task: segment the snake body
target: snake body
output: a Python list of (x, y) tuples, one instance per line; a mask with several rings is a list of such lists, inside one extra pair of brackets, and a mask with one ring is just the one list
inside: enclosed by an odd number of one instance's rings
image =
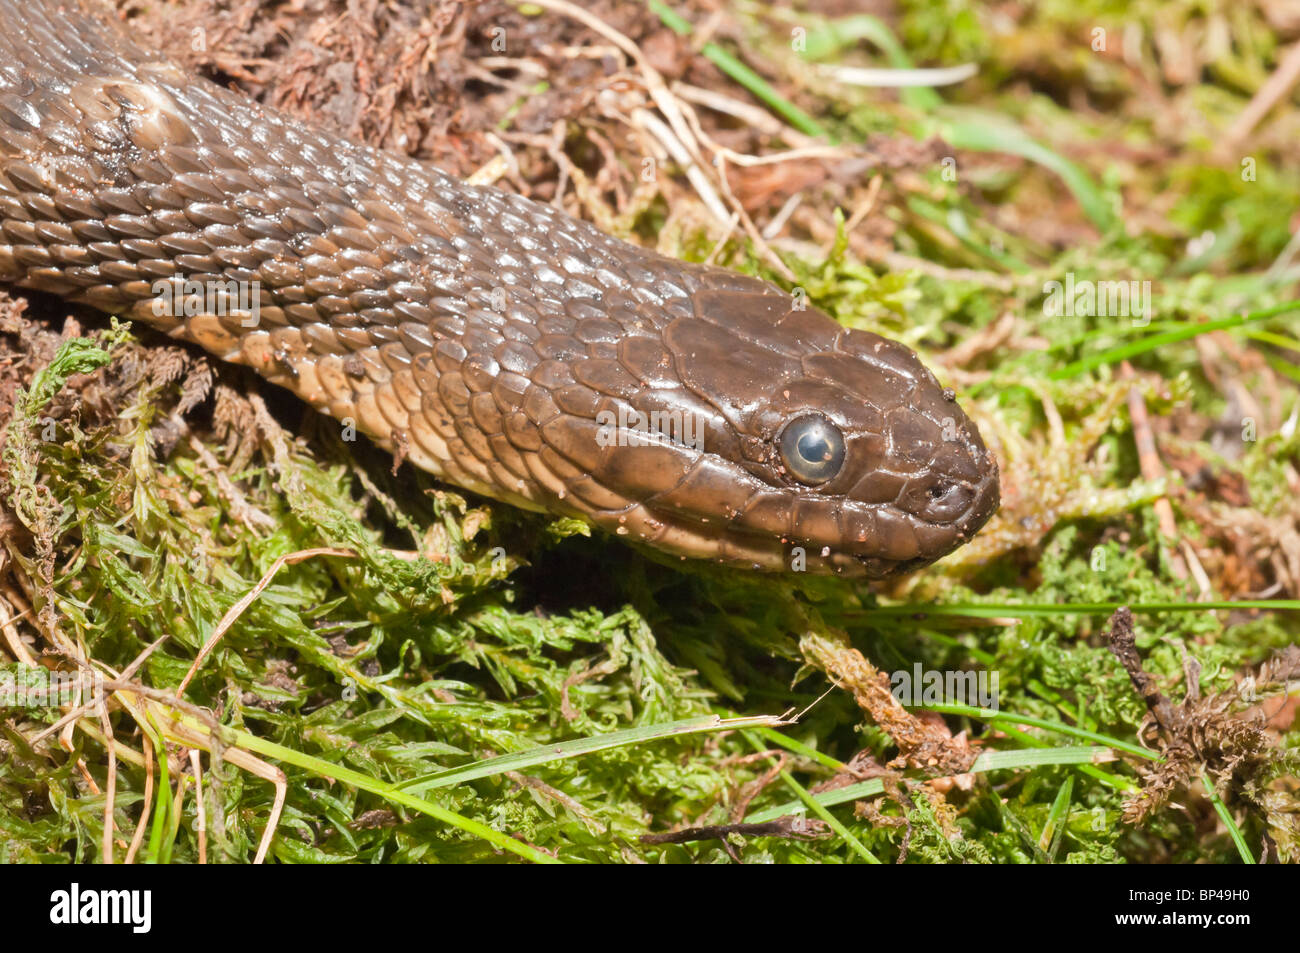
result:
[(121, 24), (75, 0), (0, 0), (0, 280), (146, 322), (260, 374), (452, 484), (529, 509), (581, 517), (597, 527), (672, 554), (772, 570), (796, 569), (878, 577), (922, 566), (961, 545), (988, 519), (998, 504), (997, 466), (970, 420), (908, 348), (874, 334), (848, 329), (769, 284), (719, 268), (682, 263), (614, 238), (556, 209), (495, 188), (471, 186), (427, 164), (349, 142), (179, 69), (162, 55), (139, 48)]

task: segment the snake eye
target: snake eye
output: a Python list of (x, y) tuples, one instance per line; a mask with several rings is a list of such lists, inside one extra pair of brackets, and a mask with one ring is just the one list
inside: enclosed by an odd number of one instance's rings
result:
[(785, 466), (796, 479), (805, 484), (814, 485), (825, 483), (837, 475), (845, 460), (845, 446), (842, 434), (829, 420), (819, 414), (807, 414), (791, 421), (782, 429), (778, 441), (778, 448)]

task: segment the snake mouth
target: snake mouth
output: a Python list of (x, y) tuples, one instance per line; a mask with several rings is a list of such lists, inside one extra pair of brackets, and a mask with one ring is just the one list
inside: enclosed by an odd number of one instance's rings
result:
[[(983, 476), (975, 485), (962, 484), (965, 499), (955, 518), (935, 520), (931, 525), (942, 526), (951, 537), (951, 542), (945, 545), (943, 551), (932, 555), (931, 559), (936, 559), (962, 546), (977, 534), (992, 517), (1000, 506), (1000, 476), (998, 464), (994, 455), (981, 447), (979, 455)], [(944, 497), (938, 497), (940, 503)]]
[[(931, 520), (920, 514), (894, 511), (895, 522), (873, 543), (876, 547), (870, 552), (853, 552), (850, 560), (832, 560), (832, 570), (842, 575), (864, 575), (869, 578), (884, 578), (901, 575), (924, 568), (968, 543), (992, 517), (1000, 505), (1000, 485), (998, 465), (993, 455), (985, 451), (987, 469), (982, 479), (973, 487), (966, 487), (967, 498), (958, 512), (949, 519)], [(946, 491), (939, 499), (950, 497), (952, 491)]]
[[(988, 521), (1000, 506), (1000, 484), (998, 464), (993, 454), (981, 447), (972, 456), (979, 461), (982, 477), (973, 484), (964, 480), (953, 482), (944, 480), (932, 485), (928, 494), (932, 507), (915, 515), (933, 525), (945, 527), (954, 537), (952, 549), (971, 539)], [(958, 501), (949, 500), (957, 495)]]

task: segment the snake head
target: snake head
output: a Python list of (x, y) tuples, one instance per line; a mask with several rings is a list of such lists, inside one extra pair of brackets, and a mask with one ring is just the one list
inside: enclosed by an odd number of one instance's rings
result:
[[(958, 405), (952, 390), (943, 388), (909, 348), (870, 332), (836, 328), (834, 342), (800, 357), (798, 370), (773, 390), (767, 403), (750, 416), (748, 428), (774, 448), (766, 457), (764, 478), (794, 513), (788, 536), (820, 568), (843, 574), (883, 577), (923, 567), (968, 542), (996, 511), (999, 501), (998, 467), (975, 426)], [(784, 320), (809, 328), (808, 339), (830, 319), (818, 314), (790, 314)]]
[(999, 500), (998, 467), (973, 423), (909, 348), (875, 334), (846, 328), (764, 283), (711, 268), (701, 272), (690, 311), (663, 325), (653, 345), (625, 338), (619, 350), (622, 366), (648, 386), (623, 395), (633, 414), (678, 413), (695, 420), (696, 446), (667, 443), (593, 461), (592, 477), (640, 502), (620, 512), (617, 531), (674, 553), (774, 571), (803, 571), (880, 578), (922, 567), (968, 542), (996, 510)]

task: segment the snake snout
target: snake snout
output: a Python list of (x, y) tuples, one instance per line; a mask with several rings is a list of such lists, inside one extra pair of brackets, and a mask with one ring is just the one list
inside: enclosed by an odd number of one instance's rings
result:
[(994, 455), (981, 447), (976, 452), (981, 463), (979, 478), (971, 483), (964, 473), (947, 476), (939, 474), (928, 494), (931, 502), (927, 512), (921, 517), (937, 523), (946, 522), (953, 528), (958, 544), (965, 542), (974, 536), (995, 513), (1000, 503), (1000, 487), (998, 466)]
[(905, 480), (887, 508), (895, 513), (893, 520), (877, 513), (876, 522), (890, 530), (881, 536), (888, 544), (880, 554), (897, 561), (893, 571), (902, 571), (937, 560), (971, 539), (996, 511), (1000, 497), (997, 461), (984, 444), (977, 427), (959, 407), (950, 391), (943, 390), (936, 385), (915, 390), (909, 403), (900, 403), (887, 415), (885, 472), (905, 474)]
[(969, 531), (967, 537), (979, 529), (996, 510), (1000, 495), (996, 460), (978, 441), (977, 432), (974, 439), (957, 439), (941, 444), (924, 472), (911, 480), (897, 501), (900, 508), (927, 523), (952, 526)]

